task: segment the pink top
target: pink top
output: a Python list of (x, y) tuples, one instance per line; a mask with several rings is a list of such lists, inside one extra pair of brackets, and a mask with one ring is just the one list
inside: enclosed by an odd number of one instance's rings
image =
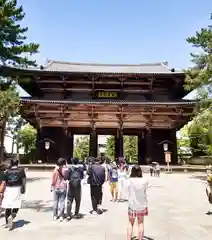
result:
[(52, 188), (61, 188), (66, 189), (67, 187), (67, 183), (65, 179), (67, 179), (68, 172), (68, 168), (64, 166), (65, 167), (58, 168), (57, 166), (54, 170), (52, 176), (52, 185), (51, 183)]

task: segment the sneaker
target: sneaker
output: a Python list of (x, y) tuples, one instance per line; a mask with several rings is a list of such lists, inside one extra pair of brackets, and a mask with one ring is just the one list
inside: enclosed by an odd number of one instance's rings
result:
[(99, 209), (97, 211), (98, 216), (99, 215), (103, 214), (103, 211)]
[(101, 205), (99, 205), (97, 209), (98, 214), (102, 214), (104, 211)]
[(6, 227), (10, 229), (12, 229), (13, 225), (13, 219), (11, 215), (9, 218), (8, 216)]
[(101, 205), (98, 205), (97, 209), (101, 210), (102, 212), (103, 209)]
[(72, 218), (72, 216), (67, 216), (66, 219), (68, 221), (70, 221)]
[(79, 214), (75, 214), (74, 217), (76, 219), (80, 219), (81, 217), (81, 215)]
[(64, 221), (64, 217), (60, 217), (59, 219), (61, 223), (62, 222)]
[(54, 216), (53, 217), (53, 221), (57, 221), (58, 219), (58, 217)]
[(91, 213), (93, 215), (98, 215), (98, 212), (93, 210)]

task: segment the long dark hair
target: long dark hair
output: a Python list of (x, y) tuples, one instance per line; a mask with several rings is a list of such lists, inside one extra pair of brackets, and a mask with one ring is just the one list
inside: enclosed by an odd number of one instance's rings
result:
[(19, 162), (17, 159), (12, 159), (10, 162), (9, 168), (10, 167), (14, 167), (18, 166)]
[(134, 165), (132, 168), (130, 177), (132, 178), (143, 177), (142, 170), (140, 166), (138, 165)]

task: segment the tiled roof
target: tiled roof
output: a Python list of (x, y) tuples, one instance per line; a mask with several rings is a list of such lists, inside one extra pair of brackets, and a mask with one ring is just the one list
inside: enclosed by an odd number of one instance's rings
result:
[(3, 69), (8, 70), (12, 69), (16, 71), (20, 71), (24, 70), (26, 72), (41, 72), (46, 73), (50, 72), (61, 73), (86, 73), (113, 74), (158, 74), (169, 75), (171, 74), (176, 75), (176, 74), (180, 75), (185, 74), (181, 71), (176, 71), (174, 72), (170, 70), (166, 64), (167, 63), (156, 63), (136, 64), (132, 65), (128, 64), (108, 64), (86, 63), (77, 63), (67, 62), (53, 61), (49, 61), (48, 63), (41, 68), (26, 68), (6, 67), (0, 67)]
[(70, 100), (39, 100), (27, 98), (22, 98), (21, 101), (22, 103), (26, 102), (38, 104), (47, 104), (45, 105), (52, 104), (95, 104), (106, 104), (115, 105), (119, 104), (122, 105), (141, 105), (145, 106), (150, 105), (172, 105), (176, 106), (176, 105), (180, 106), (187, 105), (194, 105), (198, 102), (195, 101), (185, 100), (174, 102), (168, 101), (164, 102), (152, 101), (136, 101), (118, 100), (92, 100), (84, 101), (76, 100), (78, 101)]
[(134, 65), (109, 64), (85, 63), (74, 63), (66, 62), (54, 61), (50, 61), (45, 67), (44, 65), (44, 70), (53, 71), (77, 72), (98, 73), (168, 73), (172, 72), (170, 70), (165, 64), (161, 63), (140, 64)]

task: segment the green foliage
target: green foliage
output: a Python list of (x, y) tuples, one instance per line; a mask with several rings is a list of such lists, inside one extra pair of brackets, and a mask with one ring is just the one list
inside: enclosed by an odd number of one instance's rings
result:
[(189, 146), (191, 145), (189, 135), (189, 129), (188, 125), (185, 125), (180, 131), (181, 138), (177, 140), (178, 152), (178, 154), (185, 154), (189, 152), (187, 151), (189, 151), (191, 147)]
[(0, 88), (0, 161), (1, 163), (4, 159), (4, 138), (6, 130), (6, 123), (9, 117), (14, 116), (18, 113), (19, 109), (20, 102), (19, 101), (19, 96), (13, 85), (11, 85), (8, 89), (4, 90), (1, 90)]
[(207, 28), (203, 28), (199, 31), (196, 32), (196, 35), (187, 39), (187, 42), (193, 45), (199, 52), (191, 55), (194, 66), (186, 71), (186, 83), (185, 88), (188, 90), (192, 90), (197, 89), (198, 93), (199, 103), (196, 109), (196, 116), (188, 127), (188, 135), (190, 139), (190, 144), (194, 156), (197, 156), (205, 154), (210, 155), (212, 154), (212, 100), (207, 93), (212, 93), (212, 26), (208, 26)]
[(106, 156), (111, 159), (114, 160), (115, 156), (115, 137), (113, 136), (109, 136), (107, 139), (106, 143), (106, 147), (105, 152)]
[(193, 68), (188, 69), (187, 73), (186, 82), (186, 87), (188, 90), (192, 90), (206, 85), (212, 82), (212, 49), (212, 27), (208, 25), (208, 28), (203, 28), (199, 31), (197, 31), (195, 36), (187, 38), (187, 42), (191, 44), (200, 51), (198, 52), (200, 53), (192, 54), (191, 53), (192, 61), (195, 65)]
[(23, 66), (36, 66), (35, 61), (30, 60), (27, 56), (27, 53), (31, 55), (38, 52), (39, 45), (32, 43), (24, 43), (27, 38), (25, 35), (29, 28), (22, 28), (19, 23), (24, 19), (25, 15), (23, 11), (23, 6), (17, 7), (17, 0), (1, 0), (0, 9), (0, 61), (4, 64)]
[(89, 137), (87, 136), (83, 136), (78, 138), (77, 137), (75, 145), (74, 150), (73, 156), (79, 158), (80, 160), (84, 160), (85, 158), (89, 156)]
[(206, 110), (197, 116), (196, 116), (192, 122), (189, 127), (189, 134), (192, 150), (193, 148), (194, 155), (200, 156), (202, 153), (208, 155), (212, 155), (212, 114), (210, 109), (206, 109)]
[(124, 154), (126, 157), (129, 163), (133, 163), (138, 161), (138, 140), (137, 136), (124, 136)]
[(6, 119), (5, 120), (7, 121), (9, 117), (14, 116), (18, 113), (19, 109), (19, 96), (16, 90), (12, 87), (11, 87), (4, 91), (0, 91), (0, 120)]
[[(138, 140), (136, 136), (124, 136), (123, 140), (124, 150), (124, 155), (130, 163), (135, 162), (137, 162), (138, 158)], [(107, 138), (106, 147), (106, 156), (112, 159), (114, 159), (115, 155), (115, 138), (114, 136), (110, 136)]]
[(23, 128), (18, 131), (18, 143), (21, 145), (19, 146), (24, 148), (24, 150), (25, 154), (29, 154), (31, 151), (31, 150), (35, 148), (36, 142), (36, 133), (37, 133), (36, 129), (35, 129), (29, 124), (25, 124)]
[(13, 154), (14, 146), (16, 143), (17, 150), (17, 152), (19, 148), (18, 139), (18, 132), (26, 122), (20, 115), (16, 117), (12, 117), (8, 119), (7, 128), (7, 134), (8, 132), (11, 137), (12, 135), (12, 149), (11, 153)]
[(26, 125), (26, 122), (20, 115), (16, 117), (11, 117), (8, 119), (8, 123), (7, 130), (13, 137), (14, 135), (14, 139), (16, 139), (17, 134), (20, 129), (24, 126), (25, 123)]
[[(35, 61), (29, 59), (29, 55), (28, 57), (27, 54), (31, 55), (38, 52), (39, 45), (32, 43), (26, 43), (26, 34), (29, 28), (22, 28), (20, 24), (25, 16), (22, 6), (18, 7), (16, 0), (0, 0), (0, 64), (5, 65), (22, 67), (35, 66)], [(11, 76), (7, 78), (3, 78), (3, 74), (0, 77), (0, 125), (1, 129), (0, 136), (0, 151), (0, 160), (3, 161), (4, 134), (5, 134), (6, 123), (9, 117), (14, 116), (18, 113), (19, 109), (19, 98), (18, 94), (15, 89), (15, 84), (14, 80)]]

